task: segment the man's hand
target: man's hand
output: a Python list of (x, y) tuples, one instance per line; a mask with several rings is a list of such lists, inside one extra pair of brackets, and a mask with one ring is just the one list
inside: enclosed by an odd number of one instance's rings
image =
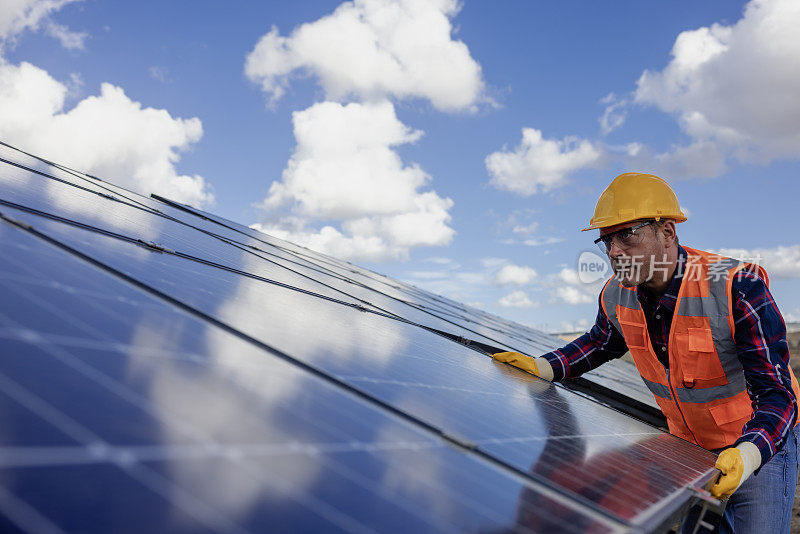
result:
[(553, 374), (552, 367), (546, 359), (529, 357), (517, 352), (501, 352), (490, 355), (497, 361), (509, 364), (531, 374), (549, 381), (553, 380)]
[(710, 490), (711, 495), (718, 499), (728, 499), (754, 471), (760, 465), (761, 457), (759, 450), (753, 443), (744, 442), (735, 447), (727, 448), (719, 454), (715, 467), (720, 470), (722, 474), (719, 479)]

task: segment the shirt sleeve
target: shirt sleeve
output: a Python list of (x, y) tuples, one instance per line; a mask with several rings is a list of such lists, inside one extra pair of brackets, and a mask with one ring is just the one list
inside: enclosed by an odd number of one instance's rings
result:
[(623, 337), (611, 323), (605, 313), (600, 304), (595, 324), (589, 331), (567, 345), (559, 349), (543, 355), (548, 361), (553, 369), (554, 376), (553, 380), (576, 377), (597, 367), (606, 362), (619, 357), (626, 353), (628, 349)]
[(797, 415), (797, 403), (791, 384), (788, 347), (784, 320), (764, 281), (751, 271), (740, 271), (732, 282), (734, 337), (753, 409), (753, 417), (743, 428), (742, 436), (735, 442), (750, 441), (759, 448), (763, 465), (782, 447), (788, 434), (794, 427)]

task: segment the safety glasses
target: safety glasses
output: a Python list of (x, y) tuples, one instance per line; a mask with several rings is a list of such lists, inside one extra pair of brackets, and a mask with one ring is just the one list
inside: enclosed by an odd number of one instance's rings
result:
[(605, 255), (610, 251), (615, 239), (620, 249), (628, 249), (641, 243), (644, 234), (640, 230), (649, 225), (656, 221), (651, 220), (607, 234), (593, 241)]

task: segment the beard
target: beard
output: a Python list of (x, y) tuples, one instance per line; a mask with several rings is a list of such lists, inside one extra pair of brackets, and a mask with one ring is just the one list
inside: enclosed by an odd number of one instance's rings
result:
[(644, 256), (627, 256), (614, 259), (611, 262), (615, 277), (624, 287), (634, 287), (645, 281), (645, 276), (649, 271), (650, 262), (645, 260)]

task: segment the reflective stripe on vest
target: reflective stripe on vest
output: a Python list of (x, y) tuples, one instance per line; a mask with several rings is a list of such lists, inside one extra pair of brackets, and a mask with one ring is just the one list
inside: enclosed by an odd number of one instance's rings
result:
[[(604, 287), (601, 299), (604, 311), (615, 328), (623, 335), (639, 372), (667, 418), (671, 433), (707, 448), (718, 448), (730, 445), (738, 438), (744, 425), (752, 416), (752, 408), (733, 336), (734, 329), (730, 297), (732, 280), (741, 269), (753, 269), (768, 284), (767, 273), (759, 266), (748, 265), (733, 259), (685, 247), (687, 260), (668, 339), (669, 371), (662, 365), (653, 351), (644, 315), (635, 288), (625, 288), (613, 277)], [(796, 379), (789, 369), (795, 397), (799, 393)]]

